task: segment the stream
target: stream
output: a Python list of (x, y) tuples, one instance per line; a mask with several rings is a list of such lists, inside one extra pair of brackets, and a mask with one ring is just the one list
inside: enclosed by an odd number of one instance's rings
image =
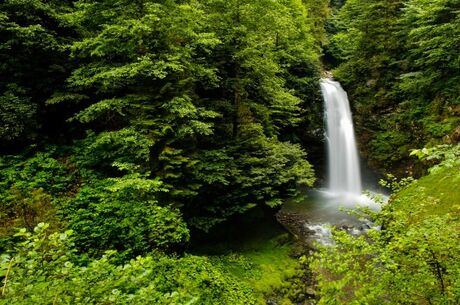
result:
[(342, 197), (335, 194), (331, 193), (326, 189), (317, 189), (303, 192), (302, 197), (287, 201), (277, 216), (279, 221), (293, 233), (311, 245), (315, 242), (319, 242), (322, 244), (331, 244), (331, 234), (330, 227), (334, 227), (347, 230), (351, 234), (358, 235), (364, 233), (370, 228), (375, 227), (373, 223), (367, 219), (361, 219), (349, 212), (359, 207), (366, 207), (377, 212), (381, 206), (365, 195), (357, 196), (354, 201), (349, 197)]

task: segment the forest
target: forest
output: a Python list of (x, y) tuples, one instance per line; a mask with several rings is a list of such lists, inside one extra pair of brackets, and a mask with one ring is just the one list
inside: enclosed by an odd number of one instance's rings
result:
[[(460, 0), (0, 0), (0, 304), (19, 305), (62, 304), (265, 305), (418, 304), (460, 305)], [(349, 226), (328, 226), (330, 243), (306, 242), (304, 234), (308, 220), (284, 212), (287, 205), (303, 205), (311, 191), (324, 187), (327, 179), (324, 103), (319, 81), (331, 77), (342, 84), (349, 97), (361, 164), (373, 176), (385, 195), (364, 192), (381, 207), (377, 210), (363, 207), (346, 212), (372, 223), (364, 234), (352, 234)]]

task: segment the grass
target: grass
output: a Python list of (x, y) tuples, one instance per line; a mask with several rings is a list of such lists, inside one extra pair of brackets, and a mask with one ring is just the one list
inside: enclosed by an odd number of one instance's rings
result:
[[(278, 238), (266, 241), (255, 241), (245, 249), (213, 258), (220, 263), (223, 269), (230, 273), (241, 281), (246, 283), (253, 291), (257, 299), (258, 304), (266, 304), (266, 298), (271, 295), (276, 291), (281, 291), (287, 288), (289, 285), (288, 279), (293, 277), (298, 273), (300, 265), (298, 261), (290, 257), (291, 248), (289, 244), (280, 244)], [(277, 296), (283, 298), (284, 304), (290, 304), (287, 298), (279, 295)], [(287, 237), (280, 234), (279, 238), (283, 239)]]
[(226, 236), (224, 241), (213, 242), (201, 245), (194, 250), (194, 254), (203, 255), (207, 256), (225, 272), (229, 273), (251, 289), (256, 298), (256, 305), (266, 304), (267, 298), (276, 298), (277, 304), (288, 305), (292, 304), (286, 294), (291, 293), (290, 288), (291, 284), (289, 280), (300, 273), (300, 264), (298, 260), (290, 256), (293, 244), (289, 235), (274, 220), (260, 219), (251, 223), (241, 225), (230, 238)]
[[(414, 214), (413, 220), (416, 222), (424, 219), (429, 216), (440, 215), (448, 213), (460, 216), (460, 170), (457, 166), (449, 168), (442, 168), (435, 172), (423, 177), (412, 183), (406, 188), (395, 195), (392, 202), (399, 210), (411, 213), (414, 209), (414, 204), (420, 212)], [(424, 204), (428, 200), (436, 204)]]

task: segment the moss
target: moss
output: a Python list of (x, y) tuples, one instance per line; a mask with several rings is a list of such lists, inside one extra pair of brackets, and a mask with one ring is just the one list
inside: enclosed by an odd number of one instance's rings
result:
[(453, 131), (460, 121), (459, 117), (450, 117), (440, 120), (434, 116), (427, 116), (421, 120), (424, 127), (427, 133), (432, 137), (436, 138), (440, 138), (448, 134)]
[(388, 131), (376, 133), (374, 137), (369, 143), (370, 148), (372, 152), (372, 158), (379, 161), (394, 161), (399, 160), (408, 155), (409, 149), (406, 144), (410, 141), (407, 135), (398, 131), (394, 130), (392, 131)]
[(230, 274), (252, 291), (256, 298), (255, 304), (260, 305), (266, 304), (268, 299), (276, 300), (276, 304), (290, 305), (294, 303), (289, 299), (297, 299), (299, 292), (296, 280), (304, 274), (298, 259), (292, 257), (293, 243), (290, 236), (273, 220), (258, 219), (247, 224), (240, 224), (237, 234), (233, 234), (224, 240), (200, 246), (194, 250), (195, 254), (208, 256), (214, 264), (219, 266), (224, 272)]
[[(451, 168), (445, 167), (440, 169), (414, 182), (394, 196), (391, 202), (398, 210), (413, 214), (413, 220), (416, 221), (422, 220), (428, 216), (441, 215), (448, 213), (456, 214), (460, 216), (460, 170), (457, 165)], [(425, 200), (429, 200), (437, 204), (424, 204)]]
[[(272, 295), (277, 291), (285, 291), (289, 285), (289, 279), (294, 277), (298, 274), (300, 266), (298, 260), (290, 257), (291, 247), (290, 243), (281, 243), (287, 236), (281, 235), (273, 239), (266, 241), (260, 240), (256, 240), (246, 244), (246, 247), (238, 252), (216, 257), (213, 259), (220, 263), (223, 269), (227, 271), (241, 281), (247, 283), (257, 297), (257, 304), (265, 304), (268, 297)], [(291, 304), (287, 296), (277, 295), (276, 297), (281, 299), (284, 304)]]

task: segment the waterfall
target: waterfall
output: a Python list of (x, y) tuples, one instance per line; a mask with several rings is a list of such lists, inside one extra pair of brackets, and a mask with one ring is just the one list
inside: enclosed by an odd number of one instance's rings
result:
[[(362, 194), (362, 185), (358, 154), (349, 102), (347, 95), (338, 82), (323, 78), (321, 82), (321, 88), (324, 99), (325, 111), (326, 138), (328, 149), (328, 189), (310, 190), (304, 200), (303, 204), (298, 205), (298, 198), (293, 199), (291, 203), (285, 204), (279, 213), (285, 213), (287, 219), (292, 219), (292, 215), (299, 217), (302, 228), (307, 230), (302, 233), (306, 241), (315, 247), (314, 242), (318, 242), (324, 245), (329, 245), (333, 244), (330, 226), (342, 229), (353, 235), (365, 234), (370, 228), (379, 229), (379, 227), (374, 225), (371, 220), (347, 213), (342, 208), (349, 210), (359, 207), (367, 207), (375, 211), (380, 210), (380, 202), (385, 202), (389, 197), (370, 191), (366, 194)], [(380, 198), (377, 202), (374, 198)]]
[(347, 95), (338, 82), (333, 81), (329, 79), (324, 79), (320, 82), (325, 104), (326, 136), (328, 151), (328, 167), (329, 191), (332, 195), (347, 198), (355, 198), (360, 196), (362, 191), (361, 178), (358, 155), (351, 112)]
[[(365, 234), (370, 228), (379, 229), (379, 227), (374, 225), (371, 220), (347, 213), (342, 208), (349, 210), (359, 207), (367, 207), (375, 211), (381, 210), (380, 202), (385, 202), (389, 198), (381, 194), (369, 191), (362, 195), (362, 185), (358, 154), (349, 102), (347, 95), (338, 82), (323, 78), (321, 82), (321, 88), (324, 99), (325, 111), (326, 138), (328, 149), (328, 189), (310, 190), (300, 206), (297, 197), (290, 203), (285, 204), (279, 213), (285, 213), (285, 219), (292, 219), (292, 214), (299, 218), (305, 232), (300, 230), (308, 243), (313, 242), (318, 242), (324, 245), (329, 245), (333, 244), (330, 226), (342, 229), (353, 235)], [(380, 198), (377, 202), (374, 198)]]

